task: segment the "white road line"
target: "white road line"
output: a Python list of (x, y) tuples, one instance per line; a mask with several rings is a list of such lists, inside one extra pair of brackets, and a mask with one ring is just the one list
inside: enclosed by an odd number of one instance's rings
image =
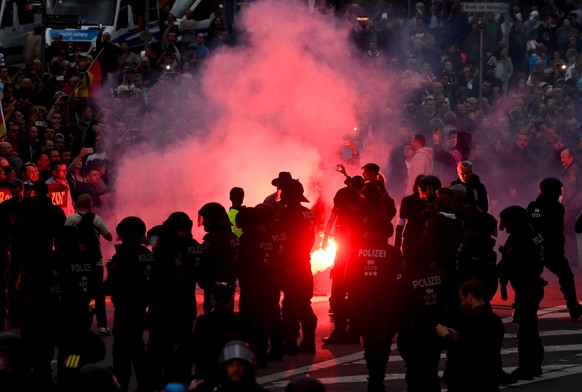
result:
[[(257, 382), (261, 384), (267, 384), (278, 380), (289, 379), (297, 376), (315, 371), (349, 363), (363, 363), (363, 350), (355, 353), (348, 355), (312, 364), (297, 368), (291, 369), (281, 372), (274, 373), (257, 378)], [(565, 310), (565, 305), (542, 309), (538, 312), (538, 316), (541, 316)], [(402, 360), (400, 356), (390, 356), (390, 361), (393, 362)], [(505, 323), (513, 322), (512, 317), (507, 317), (501, 320)], [(573, 351), (582, 350), (582, 348), (578, 349), (564, 350), (561, 351)], [(392, 350), (395, 350), (395, 344), (392, 345)]]
[[(559, 370), (548, 372), (549, 373), (544, 372), (543, 376), (538, 378), (537, 376), (534, 380), (526, 381), (521, 381), (516, 384), (512, 384), (511, 386), (505, 386), (500, 389), (512, 388), (517, 386), (530, 384), (538, 382), (546, 381), (552, 379), (578, 374), (582, 373), (582, 364), (577, 366), (573, 366), (565, 367)], [(543, 370), (547, 370), (545, 366), (543, 366)]]
[[(521, 381), (511, 386), (523, 385), (538, 381), (542, 381), (573, 374), (582, 373), (582, 366), (570, 365), (549, 365), (547, 366), (543, 366), (544, 373), (542, 377), (534, 379), (533, 381)], [(325, 377), (317, 378), (318, 380), (327, 385), (332, 384), (357, 383), (367, 383), (368, 374), (364, 375), (356, 375), (332, 377)], [(405, 379), (405, 373), (394, 373), (392, 374), (386, 374), (386, 381), (401, 380)], [(280, 388), (284, 388), (288, 382), (287, 380), (282, 380), (271, 383), (265, 386), (275, 389)], [(515, 367), (509, 367), (504, 369), (509, 372), (513, 371)], [(439, 371), (439, 377), (442, 377), (442, 371)]]
[(260, 384), (266, 384), (278, 380), (291, 378), (298, 375), (309, 373), (314, 371), (332, 367), (346, 363), (355, 361), (363, 358), (363, 351), (359, 351), (359, 352), (344, 356), (332, 359), (297, 368), (271, 374), (257, 378), (257, 382)]
[[(550, 331), (540, 331), (540, 337), (557, 336), (562, 336), (577, 335), (582, 334), (582, 330), (554, 330)], [(516, 338), (517, 334), (513, 334), (506, 333), (503, 338)]]
[[(578, 351), (582, 351), (582, 344), (576, 344), (572, 345), (564, 345), (544, 346), (545, 353), (554, 352), (561, 352)], [(502, 355), (515, 354), (517, 353), (517, 347), (511, 347), (509, 348), (504, 348), (500, 351)], [(389, 363), (398, 362), (402, 361), (401, 355), (390, 355), (389, 359)], [(362, 359), (345, 364), (343, 365), (365, 365), (365, 361), (362, 357)], [(441, 359), (445, 359), (447, 354), (443, 352), (441, 355)]]
[[(548, 314), (550, 314), (563, 311), (567, 307), (564, 305), (560, 305), (562, 306), (558, 306), (549, 308), (545, 308), (538, 311), (538, 317), (542, 317)], [(502, 319), (503, 323), (508, 323), (513, 322), (513, 320), (512, 316), (510, 316)]]

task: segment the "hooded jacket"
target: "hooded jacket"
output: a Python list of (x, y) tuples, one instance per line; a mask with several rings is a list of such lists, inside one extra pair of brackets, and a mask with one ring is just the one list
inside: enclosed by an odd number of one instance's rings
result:
[(434, 175), (434, 161), (433, 157), (434, 153), (433, 148), (427, 147), (422, 147), (416, 151), (412, 159), (408, 174), (407, 189), (407, 194), (409, 195), (413, 193), (413, 189), (415, 180), (418, 175)]

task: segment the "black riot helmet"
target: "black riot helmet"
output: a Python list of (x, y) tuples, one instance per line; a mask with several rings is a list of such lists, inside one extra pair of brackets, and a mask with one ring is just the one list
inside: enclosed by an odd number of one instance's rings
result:
[(433, 175), (428, 175), (423, 177), (420, 181), (418, 186), (421, 198), (427, 199), (430, 203), (436, 199), (437, 192), (442, 186), (441, 180), (437, 177)]
[(260, 218), (259, 214), (255, 209), (251, 207), (246, 207), (248, 208), (241, 209), (237, 214), (235, 218), (236, 226), (245, 231), (254, 226), (260, 224)]
[(198, 225), (203, 226), (205, 231), (208, 232), (226, 230), (230, 230), (230, 221), (227, 213), (225, 208), (220, 204), (215, 202), (211, 202), (204, 205), (198, 212)]
[(182, 233), (188, 237), (192, 237), (191, 230), (192, 232), (193, 223), (189, 216), (185, 212), (177, 211), (169, 215), (169, 217), (163, 223), (164, 228), (172, 233)]
[(116, 232), (119, 239), (123, 241), (133, 241), (147, 243), (146, 232), (146, 226), (144, 222), (141, 218), (134, 216), (130, 216), (125, 218), (120, 221), (116, 228)]
[(553, 177), (547, 177), (540, 182), (539, 187), (540, 192), (542, 195), (557, 199), (562, 195), (563, 191), (563, 185), (562, 181), (557, 178)]
[(500, 227), (500, 230), (505, 230), (510, 234), (514, 232), (518, 229), (528, 224), (528, 218), (527, 211), (522, 207), (515, 205), (506, 208), (500, 212), (500, 219), (499, 223)]

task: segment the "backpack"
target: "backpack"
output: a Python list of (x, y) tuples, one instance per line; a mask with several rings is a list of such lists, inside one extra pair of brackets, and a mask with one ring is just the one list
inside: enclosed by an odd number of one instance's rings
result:
[(93, 222), (95, 218), (95, 214), (91, 212), (86, 212), (82, 217), (78, 224), (74, 227), (76, 228), (78, 245), (83, 258), (92, 263), (99, 261), (102, 257), (99, 240), (95, 232), (95, 226)]

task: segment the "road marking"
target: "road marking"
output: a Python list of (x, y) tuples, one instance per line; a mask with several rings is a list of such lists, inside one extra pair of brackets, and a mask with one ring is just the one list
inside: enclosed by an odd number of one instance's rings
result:
[[(550, 365), (542, 367), (544, 373), (542, 377), (534, 379), (533, 381), (521, 381), (518, 383), (512, 385), (512, 387), (527, 384), (538, 381), (542, 381), (573, 374), (582, 373), (582, 366), (570, 365)], [(368, 374), (363, 375), (340, 376), (336, 377), (325, 377), (317, 378), (318, 380), (327, 385), (332, 384), (355, 383), (367, 383)], [(394, 373), (390, 374), (386, 374), (386, 381), (403, 380), (405, 379), (405, 373)], [(285, 380), (277, 381), (264, 386), (275, 389), (278, 388), (283, 388), (287, 385), (289, 381)], [(513, 371), (516, 367), (508, 367), (504, 369), (509, 372)], [(442, 378), (443, 372), (439, 370), (439, 377)]]
[[(315, 371), (332, 367), (349, 363), (366, 363), (363, 360), (363, 350), (355, 353), (340, 357), (288, 370), (274, 373), (257, 378), (257, 382), (260, 384), (268, 384), (280, 380), (293, 378), (293, 377)], [(562, 311), (566, 308), (565, 305), (558, 306), (549, 308), (545, 308), (538, 311), (538, 317), (545, 315)], [(402, 361), (401, 356), (390, 356), (390, 362)], [(513, 321), (512, 317), (507, 317), (502, 319), (505, 324)], [(582, 348), (576, 348), (578, 349), (566, 350), (561, 351), (575, 351), (582, 350)], [(391, 349), (396, 350), (396, 345), (392, 344)], [(568, 346), (558, 346), (561, 347), (570, 347)], [(513, 348), (514, 352), (518, 351)]]
[[(562, 345), (548, 346), (544, 346), (545, 353), (554, 352), (582, 351), (582, 344), (574, 344), (572, 345)], [(513, 354), (517, 354), (517, 347), (511, 347), (509, 348), (502, 348), (501, 353), (502, 355)], [(389, 363), (398, 362), (403, 361), (401, 355), (390, 355), (389, 359)], [(348, 364), (361, 365), (365, 365), (365, 359), (359, 359), (361, 360), (354, 361)], [(441, 355), (441, 359), (446, 359), (446, 354), (444, 351)]]
[[(548, 308), (540, 309), (537, 314), (538, 314), (538, 318), (542, 317), (546, 315), (554, 313), (563, 311), (566, 307), (565, 305), (561, 305), (561, 306), (552, 307)], [(514, 317), (510, 316), (502, 319), (503, 323), (508, 323), (513, 322), (513, 318)]]
[[(540, 382), (562, 377), (569, 376), (582, 373), (582, 365), (574, 366), (567, 367), (567, 366), (562, 369), (546, 373), (544, 372), (543, 376), (538, 378), (537, 376), (534, 380), (526, 381), (521, 381), (517, 383), (510, 386), (504, 386), (500, 389), (512, 388), (513, 387)], [(543, 370), (545, 370), (547, 366), (542, 366)]]
[(344, 356), (332, 359), (297, 368), (271, 374), (257, 378), (257, 382), (260, 384), (266, 384), (278, 380), (291, 378), (303, 374), (309, 373), (314, 371), (328, 368), (346, 363), (355, 361), (363, 358), (363, 351), (359, 351), (359, 352)]
[[(540, 331), (540, 337), (557, 336), (562, 336), (577, 335), (582, 334), (582, 330), (555, 330), (551, 331)], [(503, 338), (516, 338), (517, 334), (513, 334), (506, 333)]]
[[(582, 366), (568, 365), (550, 365), (546, 366), (543, 366), (544, 375), (531, 381), (521, 381), (515, 384), (512, 384), (509, 388), (541, 381), (545, 381), (560, 377), (568, 376), (574, 374), (582, 373)], [(358, 374), (358, 375), (334, 377), (318, 377), (317, 379), (326, 385), (335, 384), (362, 383), (368, 383), (368, 374)], [(273, 382), (265, 386), (274, 389), (281, 388), (285, 388), (290, 381), (285, 380)], [(390, 374), (386, 374), (386, 381), (404, 380), (405, 374), (403, 373), (394, 373)], [(514, 371), (515, 367), (508, 367), (504, 369), (508, 372)], [(443, 372), (439, 370), (439, 377), (443, 377)], [(508, 387), (500, 387), (504, 389)]]

